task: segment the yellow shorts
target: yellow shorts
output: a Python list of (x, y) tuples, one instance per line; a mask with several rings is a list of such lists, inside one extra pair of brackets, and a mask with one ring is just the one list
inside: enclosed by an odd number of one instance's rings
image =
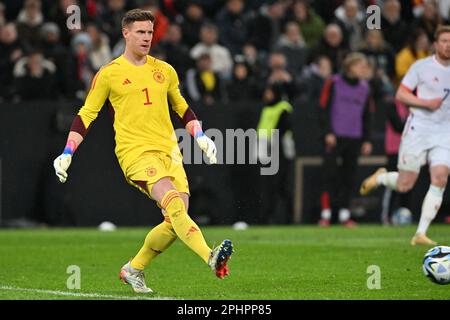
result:
[(126, 171), (126, 179), (128, 183), (134, 186), (149, 197), (151, 198), (151, 193), (153, 185), (159, 180), (165, 177), (169, 177), (174, 185), (177, 191), (186, 193), (190, 195), (188, 182), (182, 161), (172, 159), (167, 153), (157, 151), (153, 151), (144, 154), (129, 167)]

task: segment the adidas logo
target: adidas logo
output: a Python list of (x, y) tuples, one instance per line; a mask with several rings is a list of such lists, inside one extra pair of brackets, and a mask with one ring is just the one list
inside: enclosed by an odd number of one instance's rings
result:
[(200, 230), (198, 230), (198, 229), (193, 226), (191, 226), (186, 235), (187, 236), (188, 236), (193, 233)]
[(127, 77), (127, 80), (126, 78), (122, 84), (124, 85), (131, 84), (131, 82)]

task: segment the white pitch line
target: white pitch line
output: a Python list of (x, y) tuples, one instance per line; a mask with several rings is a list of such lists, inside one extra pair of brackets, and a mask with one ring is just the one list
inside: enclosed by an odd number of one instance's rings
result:
[(68, 296), (88, 298), (114, 299), (127, 300), (176, 300), (175, 298), (167, 297), (148, 297), (138, 296), (134, 297), (130, 296), (123, 296), (107, 295), (96, 293), (80, 293), (64, 291), (39, 289), (23, 288), (8, 286), (0, 286), (0, 290), (18, 291), (25, 292), (39, 293), (55, 295), (64, 296)]

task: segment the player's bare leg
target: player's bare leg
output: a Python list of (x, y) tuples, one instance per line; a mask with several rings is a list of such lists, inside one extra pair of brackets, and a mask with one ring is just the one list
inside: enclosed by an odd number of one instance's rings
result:
[(448, 177), (450, 171), (448, 167), (444, 165), (435, 165), (437, 166), (432, 166), (430, 170), (431, 184), (423, 202), (420, 220), (416, 234), (411, 240), (411, 245), (423, 244), (426, 245), (436, 245), (437, 243), (426, 236), (426, 233), (430, 224), (436, 216), (441, 205)]
[(155, 199), (166, 212), (170, 219), (175, 232), (180, 239), (192, 250), (198, 254), (211, 268), (220, 279), (228, 274), (227, 262), (233, 251), (231, 240), (225, 240), (217, 247), (212, 250), (208, 247), (201, 231), (197, 224), (188, 216), (185, 204), (186, 196), (184, 196), (177, 191), (168, 176), (157, 181), (152, 188), (151, 193), (152, 198)]

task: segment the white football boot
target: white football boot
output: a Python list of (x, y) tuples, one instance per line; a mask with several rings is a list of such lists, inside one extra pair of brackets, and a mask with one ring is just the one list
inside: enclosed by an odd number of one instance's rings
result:
[(134, 292), (139, 293), (153, 293), (153, 290), (147, 287), (146, 285), (144, 272), (141, 270), (137, 270), (131, 267), (130, 261), (122, 267), (120, 272), (119, 277), (124, 283), (132, 286)]

